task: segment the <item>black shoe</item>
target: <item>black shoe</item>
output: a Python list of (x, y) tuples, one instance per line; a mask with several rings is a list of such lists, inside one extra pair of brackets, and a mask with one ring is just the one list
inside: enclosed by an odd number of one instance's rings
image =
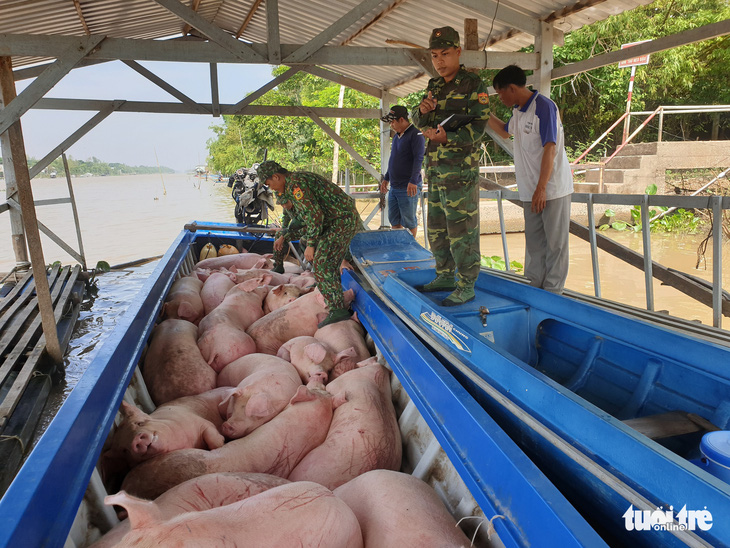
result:
[(281, 274), (284, 274), (285, 270), (283, 264), (278, 264), (280, 265), (274, 265), (271, 270), (273, 272)]
[(327, 325), (350, 319), (351, 317), (349, 310), (345, 309), (334, 309), (330, 311), (326, 318), (318, 324), (318, 328), (321, 328)]

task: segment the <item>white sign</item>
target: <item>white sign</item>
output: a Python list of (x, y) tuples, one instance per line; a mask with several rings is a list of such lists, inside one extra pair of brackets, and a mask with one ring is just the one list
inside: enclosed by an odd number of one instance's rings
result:
[[(649, 64), (650, 54), (646, 54), (625, 60), (619, 62), (619, 68), (624, 68), (634, 66), (645, 65)], [(650, 41), (651, 40), (645, 40), (636, 42), (624, 44), (621, 47), (622, 50), (630, 47)]]

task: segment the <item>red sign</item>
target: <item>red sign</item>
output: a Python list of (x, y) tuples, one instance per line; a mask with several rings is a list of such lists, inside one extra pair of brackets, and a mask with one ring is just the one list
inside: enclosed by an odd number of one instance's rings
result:
[[(619, 62), (619, 68), (623, 68), (642, 65), (646, 65), (649, 63), (650, 55), (646, 54), (624, 60)], [(636, 45), (650, 41), (651, 40), (646, 40), (642, 41), (636, 42), (621, 45), (621, 49), (625, 49)]]

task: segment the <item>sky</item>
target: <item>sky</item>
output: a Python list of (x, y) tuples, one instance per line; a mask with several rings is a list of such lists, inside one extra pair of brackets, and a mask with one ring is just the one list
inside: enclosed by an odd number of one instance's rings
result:
[[(195, 114), (150, 114), (114, 112), (73, 145), (65, 154), (79, 160), (86, 160), (94, 157), (106, 162), (116, 162), (132, 165), (163, 166), (179, 171), (188, 171), (205, 162), (207, 152), (206, 141), (214, 136), (211, 126), (222, 124), (222, 118)], [(113, 100), (118, 99), (146, 101), (179, 102), (178, 100), (120, 61), (73, 69), (45, 97)], [(95, 115), (96, 111), (57, 111), (32, 109), (21, 117), (27, 156), (40, 159)], [(209, 65), (204, 63), (140, 62), (143, 66), (194, 100), (204, 103), (211, 102)], [(270, 65), (218, 64), (219, 98), (221, 104), (234, 104), (272, 79)], [(17, 94), (21, 93), (33, 80), (16, 81)]]

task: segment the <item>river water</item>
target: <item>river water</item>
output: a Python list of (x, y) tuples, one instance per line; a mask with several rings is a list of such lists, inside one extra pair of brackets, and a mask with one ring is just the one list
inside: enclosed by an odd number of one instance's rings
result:
[[(184, 174), (76, 178), (72, 179), (88, 268), (102, 260), (114, 265), (163, 254), (186, 223), (195, 220), (203, 221), (234, 222), (233, 203), (228, 185)], [(687, 235), (654, 233), (652, 237), (652, 258), (661, 264), (712, 281), (712, 245), (708, 246), (706, 263), (696, 270), (697, 248), (705, 234)], [(602, 297), (644, 308), (646, 302), (643, 272), (599, 250), (599, 261)], [(712, 325), (712, 312), (710, 308), (655, 280), (654, 293), (655, 309), (668, 311), (672, 315)], [(567, 288), (586, 294), (594, 295), (590, 250), (587, 242), (571, 235), (571, 257)], [(37, 207), (38, 219), (74, 248), (78, 249), (70, 204)], [(68, 197), (68, 190), (65, 178), (33, 180), (32, 185), (35, 200)], [(9, 214), (0, 214), (0, 272), (8, 272), (15, 264), (10, 235)], [(42, 245), (47, 264), (58, 260), (65, 264), (74, 262), (68, 254), (42, 234)], [(611, 230), (603, 234), (637, 251), (642, 252), (642, 235)], [(510, 260), (524, 263), (524, 234), (508, 234)], [(481, 237), (481, 250), (484, 255), (503, 255), (500, 235), (486, 235)], [(724, 287), (730, 287), (730, 246), (726, 243), (723, 250)], [(358, 208), (364, 216), (373, 208), (374, 202), (358, 202)], [(377, 215), (370, 228), (377, 228), (380, 219)], [(3, 184), (1, 200), (5, 192)]]

